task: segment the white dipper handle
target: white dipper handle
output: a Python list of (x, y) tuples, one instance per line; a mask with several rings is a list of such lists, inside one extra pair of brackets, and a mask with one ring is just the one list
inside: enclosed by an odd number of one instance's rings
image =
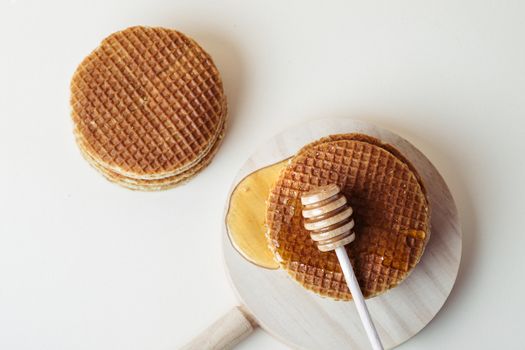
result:
[(340, 264), (346, 281), (351, 293), (359, 315), (373, 349), (376, 350), (383, 350), (382, 344), (370, 315), (360, 288), (345, 248), (342, 246), (335, 249)]
[(340, 188), (336, 185), (322, 186), (302, 195), (301, 200), (303, 207), (304, 227), (310, 231), (310, 236), (317, 244), (318, 249), (323, 252), (335, 250), (346, 281), (351, 293), (361, 320), (373, 349), (376, 350), (383, 350), (382, 344), (371, 318), (359, 285), (353, 270), (351, 263), (344, 246), (352, 242), (355, 238), (355, 234), (352, 230), (354, 226), (354, 221), (352, 218), (353, 210), (347, 203), (346, 198), (340, 192)]

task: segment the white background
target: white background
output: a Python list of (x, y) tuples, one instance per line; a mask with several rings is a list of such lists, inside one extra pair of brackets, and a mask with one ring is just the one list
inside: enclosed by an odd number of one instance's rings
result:
[[(443, 174), (457, 200), (464, 233), (464, 253), (457, 284), (440, 314), (419, 334), (400, 349), (522, 349), (525, 343), (522, 318), (525, 311), (525, 224), (525, 2), (521, 1), (293, 1), (60, 1), (0, 0), (0, 349), (176, 349), (237, 303), (224, 271), (220, 241), (223, 207), (234, 174), (256, 146), (281, 130), (301, 121), (322, 117), (356, 117), (393, 130), (419, 147)], [(107, 182), (82, 159), (74, 142), (68, 104), (70, 79), (78, 63), (109, 33), (137, 24), (177, 28), (194, 38), (213, 56), (223, 76), (230, 107), (230, 124), (223, 146), (209, 168), (181, 188), (157, 193), (132, 192)], [(240, 345), (238, 349), (283, 349), (287, 348), (261, 330)]]

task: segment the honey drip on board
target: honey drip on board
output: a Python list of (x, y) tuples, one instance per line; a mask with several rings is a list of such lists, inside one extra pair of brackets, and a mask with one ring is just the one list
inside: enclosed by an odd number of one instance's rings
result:
[(268, 247), (268, 243), (265, 236), (266, 228), (265, 224), (266, 210), (266, 203), (272, 186), (277, 179), (282, 168), (286, 166), (288, 159), (258, 170), (250, 174), (242, 180), (239, 183), (232, 192), (226, 217), (226, 224), (229, 237), (235, 249), (245, 258), (249, 261), (259, 266), (271, 269), (278, 269), (279, 265), (275, 259), (273, 254)]

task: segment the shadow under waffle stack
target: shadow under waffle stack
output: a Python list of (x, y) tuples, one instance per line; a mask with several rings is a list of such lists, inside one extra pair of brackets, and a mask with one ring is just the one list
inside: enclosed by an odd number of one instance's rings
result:
[(71, 102), (75, 136), (81, 152), (91, 165), (110, 180), (128, 188), (140, 190), (159, 190), (169, 188), (188, 180), (210, 163), (222, 140), (227, 112), (227, 106), (220, 75), (210, 56), (194, 41), (178, 31), (162, 28), (132, 27), (108, 36), (78, 67), (71, 82)]
[(399, 284), (407, 276), (420, 260), (430, 235), (430, 211), (424, 188), (419, 175), (409, 162), (395, 149), (374, 138), (359, 134), (344, 134), (330, 136), (305, 146), (285, 167), (271, 190), (267, 206), (267, 236), (269, 245), (281, 267), (304, 287), (321, 295), (341, 300), (351, 300), (351, 295), (344, 280), (335, 252), (320, 252), (310, 237), (310, 233), (304, 228), (300, 200), (301, 194), (315, 187), (334, 183), (340, 187), (354, 210), (356, 240), (346, 247), (364, 296), (373, 297)]

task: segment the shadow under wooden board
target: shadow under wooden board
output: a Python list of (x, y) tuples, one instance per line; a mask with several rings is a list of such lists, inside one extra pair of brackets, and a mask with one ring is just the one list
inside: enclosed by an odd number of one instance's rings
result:
[[(292, 156), (305, 144), (331, 134), (359, 132), (370, 135), (396, 147), (417, 169), (427, 187), (432, 214), (430, 239), (422, 259), (408, 278), (398, 286), (379, 296), (367, 300), (367, 304), (384, 345), (386, 349), (393, 348), (414, 336), (431, 321), (443, 305), (452, 289), (457, 275), (461, 256), (462, 236), (455, 204), (449, 189), (438, 171), (424, 155), (407, 141), (392, 132), (377, 127), (366, 122), (349, 119), (325, 119), (308, 122), (285, 131), (269, 140), (254, 153), (240, 170), (232, 186), (232, 191), (241, 180), (254, 171)], [(268, 269), (257, 266), (246, 259), (232, 246), (225, 224), (222, 232), (225, 264), (233, 286), (244, 309), (256, 323), (269, 333), (293, 348), (306, 349), (369, 349), (369, 344), (353, 302), (336, 301), (321, 297), (304, 289), (290, 278), (285, 271)]]

